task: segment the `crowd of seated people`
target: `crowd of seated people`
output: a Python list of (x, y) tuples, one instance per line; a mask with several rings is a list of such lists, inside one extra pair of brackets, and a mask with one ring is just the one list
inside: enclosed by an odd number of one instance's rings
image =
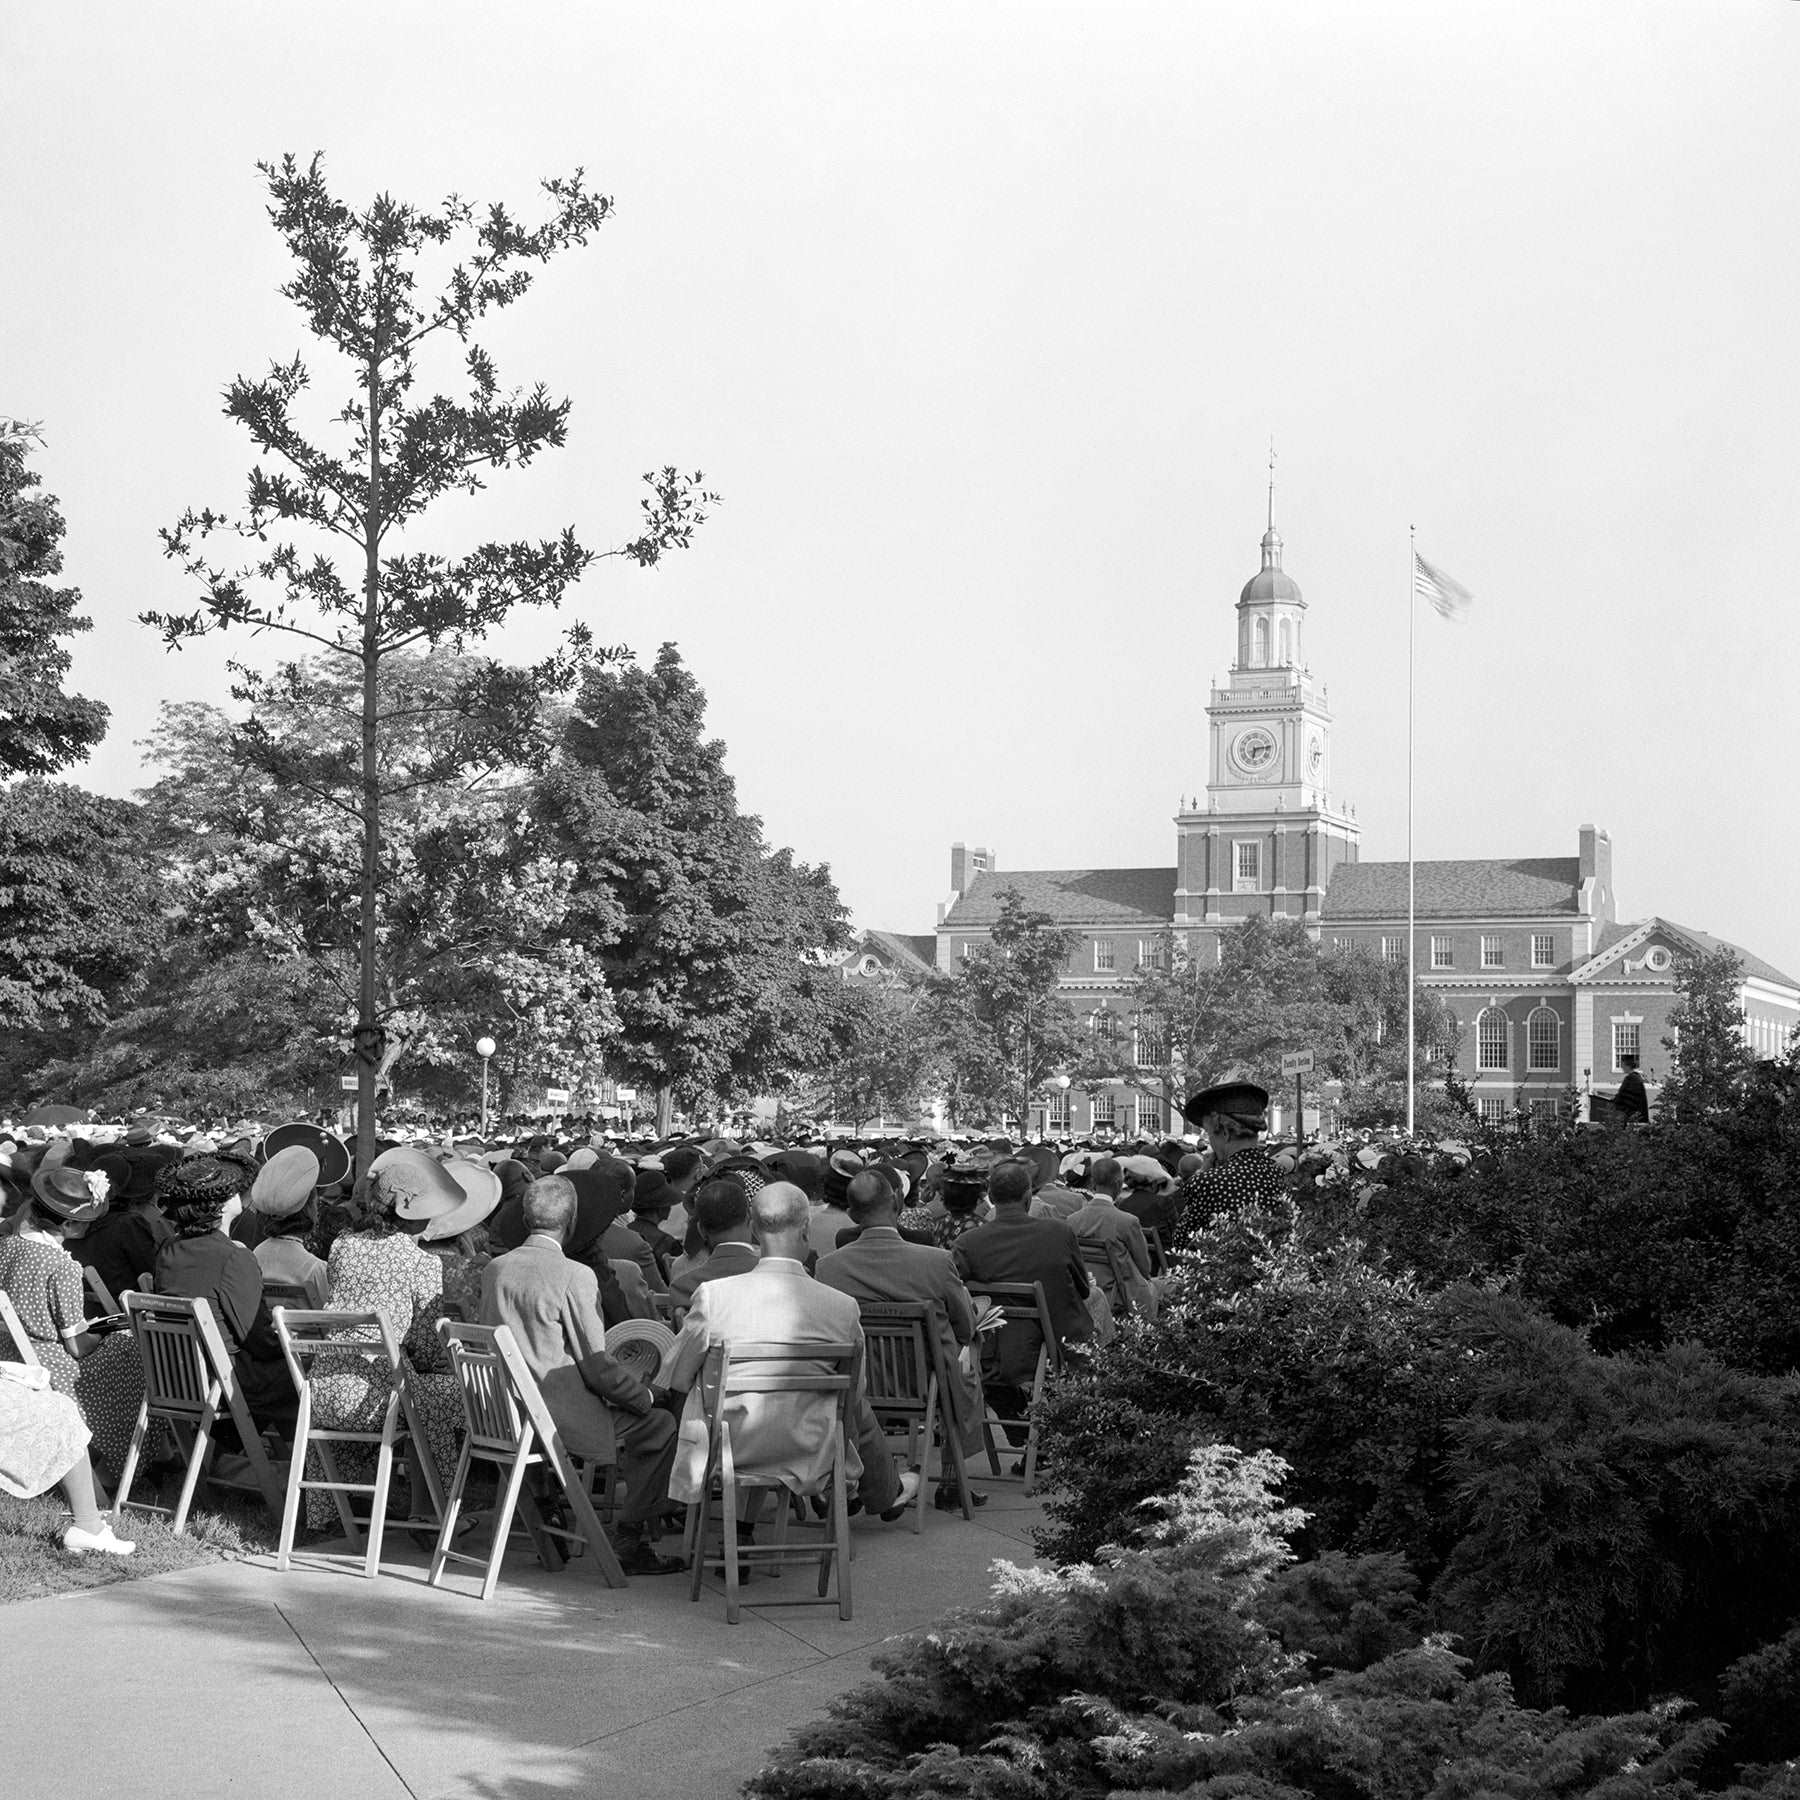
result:
[[(1196, 1173), (1185, 1144), (1142, 1145), (1137, 1155), (1007, 1144), (771, 1145), (688, 1139), (658, 1146), (605, 1140), (383, 1141), (365, 1174), (351, 1178), (348, 1151), (320, 1129), (226, 1139), (141, 1127), (0, 1137), (0, 1277), (51, 1391), (76, 1408), (25, 1476), (43, 1488), (61, 1480), (75, 1512), (71, 1547), (98, 1547), (80, 1469), (116, 1477), (143, 1392), (133, 1335), (91, 1315), (132, 1288), (208, 1302), (254, 1426), (276, 1447), (293, 1427), (298, 1398), (274, 1327), (270, 1287), (288, 1304), (380, 1315), (401, 1347), (428, 1454), (446, 1485), (456, 1465), (463, 1410), (436, 1325), (444, 1317), (510, 1327), (571, 1451), (614, 1467), (626, 1498), (614, 1524), (626, 1573), (664, 1573), (684, 1565), (656, 1547), (695, 1495), (705, 1463), (707, 1425), (694, 1386), (711, 1342), (861, 1340), (860, 1307), (904, 1302), (927, 1308), (948, 1433), (973, 1453), (987, 1412), (1016, 1420), (1027, 1408), (1039, 1337), (1015, 1324), (980, 1331), (971, 1289), (1023, 1282), (1041, 1287), (1059, 1355), (1077, 1355), (1123, 1311), (1154, 1312), (1165, 1238)], [(803, 1407), (748, 1406), (733, 1425), (739, 1459), (765, 1460), (796, 1493), (815, 1492), (822, 1475), (816, 1418)], [(890, 1521), (904, 1512), (926, 1474), (896, 1461), (865, 1391), (848, 1409), (847, 1449), (857, 1508)], [(313, 1419), (342, 1430), (374, 1429), (390, 1393), (378, 1360), (324, 1349), (311, 1366)], [(632, 1318), (663, 1320), (677, 1337), (649, 1382), (606, 1352), (606, 1329)], [(329, 1498), (308, 1492), (308, 1526), (330, 1528)], [(940, 1509), (960, 1504), (945, 1461), (934, 1496)], [(346, 1479), (373, 1459), (344, 1448)]]

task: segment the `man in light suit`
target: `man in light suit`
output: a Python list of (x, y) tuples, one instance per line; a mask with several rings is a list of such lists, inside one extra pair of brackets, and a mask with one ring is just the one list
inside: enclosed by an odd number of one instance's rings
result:
[[(688, 1394), (670, 1492), (675, 1500), (699, 1500), (707, 1453), (707, 1425), (696, 1384), (711, 1342), (847, 1342), (862, 1346), (860, 1317), (854, 1300), (810, 1278), (804, 1264), (810, 1207), (803, 1191), (794, 1184), (776, 1181), (749, 1200), (751, 1224), (762, 1258), (752, 1271), (699, 1284), (680, 1334), (665, 1354), (657, 1386)], [(835, 1406), (833, 1395), (779, 1394), (738, 1395), (727, 1407), (737, 1468), (778, 1475), (792, 1491), (817, 1492), (828, 1475)], [(864, 1506), (885, 1518), (897, 1518), (919, 1489), (918, 1472), (899, 1473), (863, 1391), (851, 1396), (846, 1416), (847, 1476)]]
[(564, 1255), (564, 1245), (575, 1219), (578, 1198), (570, 1180), (554, 1175), (536, 1180), (523, 1199), (523, 1220), (528, 1234), (521, 1246), (494, 1259), (483, 1272), (481, 1323), (511, 1329), (569, 1452), (577, 1457), (615, 1464), (627, 1490), (617, 1529), (619, 1560), (627, 1574), (677, 1573), (685, 1564), (657, 1552), (651, 1540), (653, 1519), (665, 1508), (677, 1445), (675, 1421), (636, 1374), (607, 1355), (596, 1273)]
[[(854, 1175), (848, 1186), (847, 1209), (859, 1232), (851, 1242), (821, 1258), (815, 1271), (818, 1281), (861, 1302), (925, 1304), (931, 1311), (931, 1328), (947, 1378), (943, 1401), (948, 1416), (947, 1427), (957, 1432), (965, 1450), (980, 1448), (982, 1406), (972, 1358), (958, 1355), (975, 1341), (975, 1309), (948, 1250), (905, 1240), (898, 1230), (899, 1202), (892, 1188), (872, 1169)], [(934, 1503), (944, 1511), (960, 1504), (954, 1481), (940, 1481)], [(975, 1505), (986, 1504), (986, 1493), (973, 1495)]]
[(1122, 1285), (1123, 1302), (1142, 1317), (1153, 1319), (1157, 1311), (1157, 1293), (1151, 1279), (1152, 1264), (1144, 1229), (1137, 1217), (1118, 1206), (1125, 1175), (1118, 1160), (1106, 1155), (1095, 1159), (1089, 1169), (1086, 1204), (1065, 1220), (1079, 1242), (1093, 1242), (1113, 1248), (1113, 1277), (1101, 1277), (1101, 1284), (1116, 1312), (1126, 1311), (1120, 1295), (1113, 1290), (1116, 1281)]

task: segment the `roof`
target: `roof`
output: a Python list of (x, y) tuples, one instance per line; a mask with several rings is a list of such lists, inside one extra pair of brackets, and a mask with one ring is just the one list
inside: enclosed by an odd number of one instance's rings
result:
[(1000, 916), (1000, 897), (1010, 889), (1018, 890), (1026, 906), (1050, 913), (1058, 925), (1153, 925), (1165, 928), (1173, 919), (1177, 871), (1173, 868), (1023, 871), (983, 871), (947, 912), (940, 928), (990, 927)]
[(936, 940), (934, 935), (919, 935), (870, 930), (863, 933), (867, 946), (905, 973), (922, 973), (934, 968), (936, 959)]
[[(1419, 916), (1431, 918), (1573, 915), (1579, 911), (1580, 863), (1577, 857), (1560, 858), (1428, 861), (1415, 863), (1415, 910)], [(1407, 911), (1407, 864), (1403, 862), (1362, 862), (1339, 865), (1333, 872), (1322, 910), (1325, 922), (1405, 918)]]
[(1703, 932), (1663, 919), (1653, 921), (1692, 941), (1706, 952), (1727, 949), (1738, 957), (1743, 977), (1760, 979), (1791, 988), (1800, 988), (1800, 984), (1770, 964), (1738, 945)]

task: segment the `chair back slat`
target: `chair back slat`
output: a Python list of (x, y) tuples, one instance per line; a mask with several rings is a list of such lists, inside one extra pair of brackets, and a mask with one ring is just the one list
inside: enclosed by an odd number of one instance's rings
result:
[(498, 1329), (444, 1319), (437, 1326), (446, 1343), (452, 1372), (456, 1377), (470, 1439), (482, 1447), (516, 1449), (525, 1435), (525, 1418), (498, 1342)]
[[(332, 1361), (362, 1360), (394, 1382), (402, 1368), (399, 1347), (391, 1326), (378, 1312), (320, 1310), (276, 1306), (271, 1314), (296, 1390), (304, 1386), (319, 1355), (329, 1353)], [(271, 1291), (265, 1284), (265, 1296)]]
[(0, 1329), (11, 1344), (11, 1359), (32, 1366), (41, 1366), (41, 1360), (32, 1341), (26, 1332), (9, 1295), (0, 1290)]
[(934, 1367), (930, 1336), (931, 1310), (922, 1304), (864, 1302), (860, 1306), (866, 1348), (865, 1375), (871, 1404), (879, 1411), (924, 1411)]

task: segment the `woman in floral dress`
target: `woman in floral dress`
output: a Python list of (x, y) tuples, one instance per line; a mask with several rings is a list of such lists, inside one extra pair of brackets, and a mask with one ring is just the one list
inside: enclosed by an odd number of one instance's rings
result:
[[(330, 1310), (377, 1313), (388, 1323), (411, 1369), (409, 1388), (427, 1441), (425, 1446), (446, 1488), (454, 1473), (463, 1421), (460, 1395), (435, 1329), (444, 1312), (442, 1262), (417, 1241), (425, 1225), (462, 1204), (462, 1192), (438, 1164), (417, 1151), (402, 1150), (379, 1156), (354, 1192), (346, 1227), (331, 1245), (328, 1261)], [(392, 1384), (379, 1363), (359, 1356), (335, 1356), (327, 1349), (314, 1358), (311, 1370), (312, 1414), (319, 1425), (338, 1430), (379, 1430)], [(343, 1480), (372, 1480), (374, 1452), (361, 1446), (339, 1445), (333, 1451)], [(328, 1528), (336, 1514), (331, 1495), (308, 1489), (306, 1522), (314, 1529)], [(344, 1332), (345, 1339), (372, 1337), (366, 1330)], [(415, 1498), (413, 1512), (421, 1510), (423, 1496)]]
[[(94, 1196), (83, 1173), (63, 1166), (34, 1173), (30, 1199), (14, 1218), (10, 1234), (0, 1238), (0, 1286), (11, 1299), (35, 1356), (48, 1372), (53, 1388), (75, 1400), (92, 1435), (91, 1454), (109, 1482), (122, 1466), (143, 1396), (141, 1366), (131, 1334), (101, 1335), (85, 1330), (83, 1276), (64, 1244), (106, 1211), (106, 1198)], [(26, 1347), (18, 1346), (15, 1353), (23, 1361)]]

